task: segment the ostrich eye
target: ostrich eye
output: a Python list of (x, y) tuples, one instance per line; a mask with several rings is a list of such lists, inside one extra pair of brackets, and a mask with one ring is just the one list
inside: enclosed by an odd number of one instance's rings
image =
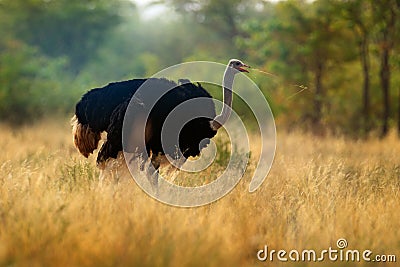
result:
[(235, 66), (240, 66), (241, 65), (240, 62), (235, 62), (235, 64), (234, 62)]

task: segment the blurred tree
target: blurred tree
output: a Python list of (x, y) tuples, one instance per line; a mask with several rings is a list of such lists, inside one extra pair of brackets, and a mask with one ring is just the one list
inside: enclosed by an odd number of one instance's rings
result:
[[(113, 1), (97, 0), (82, 1), (72, 0), (0, 0), (0, 7), (0, 69), (0, 120), (15, 124), (25, 123), (60, 111), (64, 112), (72, 110), (75, 101), (81, 94), (82, 79), (71, 79), (78, 73), (88, 73), (87, 66), (94, 61), (100, 48), (109, 37), (121, 20), (123, 16), (129, 16), (129, 12), (133, 6), (131, 2), (115, 0)], [(92, 76), (90, 80), (97, 80)], [(106, 65), (102, 68), (109, 69)]]
[(194, 0), (189, 1), (175, 0), (166, 0), (161, 2), (163, 2), (169, 5), (174, 6), (177, 12), (186, 16), (189, 15), (194, 15), (194, 19), (199, 23), (201, 23), (207, 26), (212, 26), (214, 31), (216, 31), (223, 35), (225, 39), (231, 40), (240, 33), (237, 25), (240, 21), (240, 14), (237, 6), (244, 1), (240, 0), (233, 0), (229, 1), (225, 0), (221, 1), (211, 0), (212, 1)]
[(40, 54), (36, 49), (26, 45), (16, 40), (10, 39), (0, 41), (0, 121), (4, 121), (14, 125), (18, 125), (26, 122), (30, 122), (40, 118), (51, 110), (53, 112), (64, 109), (68, 102), (66, 97), (60, 94), (62, 83), (60, 80), (52, 78), (55, 76), (66, 78), (61, 75), (65, 63), (62, 59), (56, 60), (51, 60)]
[(385, 137), (388, 133), (389, 129), (389, 121), (391, 114), (390, 88), (391, 74), (390, 57), (395, 44), (397, 30), (396, 24), (399, 23), (400, 9), (400, 0), (384, 0), (382, 1), (372, 1), (372, 6), (374, 10), (372, 18), (376, 27), (375, 38), (376, 43), (377, 43), (380, 55), (380, 70), (379, 74), (381, 87), (383, 96), (383, 105), (382, 124), (381, 137)]
[(12, 14), (12, 22), (9, 26), (11, 31), (15, 34), (16, 38), (32, 46), (38, 47), (42, 53), (54, 58), (59, 57), (67, 57), (69, 60), (69, 69), (75, 73), (79, 72), (95, 54), (97, 50), (101, 45), (109, 36), (110, 32), (120, 21), (121, 1), (95, 0), (86, 1), (74, 0), (2, 0), (0, 7), (4, 13)]
[(362, 67), (363, 76), (362, 95), (363, 98), (362, 103), (362, 130), (364, 135), (368, 133), (371, 129), (370, 106), (370, 55), (369, 51), (371, 35), (373, 27), (373, 23), (371, 18), (372, 14), (372, 10), (371, 1), (359, 0), (349, 0), (343, 2), (343, 13), (344, 17), (349, 23), (349, 27), (353, 32), (357, 38), (357, 42), (360, 62)]
[(317, 133), (322, 131), (321, 122), (324, 111), (328, 109), (324, 81), (328, 72), (340, 62), (344, 61), (348, 52), (343, 52), (346, 48), (348, 42), (343, 31), (342, 22), (337, 20), (339, 8), (335, 1), (317, 1), (310, 3), (302, 1), (287, 1), (277, 3), (271, 17), (264, 20), (253, 21), (247, 29), (251, 31), (247, 43), (248, 49), (255, 49), (254, 55), (262, 53), (269, 58), (270, 63), (274, 70), (286, 79), (288, 84), (292, 84), (294, 80), (301, 80), (303, 84), (312, 84), (314, 90), (312, 104), (304, 107), (303, 113), (303, 120), (310, 121), (313, 131)]
[(247, 36), (246, 32), (242, 30), (241, 24), (248, 19), (258, 14), (257, 10), (263, 7), (262, 1), (250, 0), (192, 0), (188, 1), (180, 0), (159, 0), (154, 3), (163, 3), (168, 5), (174, 7), (176, 12), (187, 18), (190, 18), (199, 24), (204, 26), (207, 30), (204, 34), (206, 38), (202, 37), (205, 41), (214, 34), (217, 36), (217, 41), (213, 38), (211, 45), (214, 47), (218, 44), (224, 48), (224, 54), (220, 58), (229, 56), (242, 58), (245, 54), (245, 51), (241, 51), (235, 44), (236, 40)]
[(310, 7), (309, 13), (312, 15), (308, 18), (310, 27), (309, 29), (307, 45), (309, 49), (309, 59), (311, 62), (310, 69), (313, 73), (315, 90), (314, 103), (314, 108), (312, 120), (313, 127), (318, 133), (320, 126), (323, 113), (323, 105), (327, 102), (326, 95), (326, 90), (323, 84), (324, 78), (328, 71), (328, 70), (346, 59), (346, 51), (349, 42), (347, 41), (345, 33), (343, 31), (342, 22), (338, 20), (339, 7), (335, 1), (315, 1)]

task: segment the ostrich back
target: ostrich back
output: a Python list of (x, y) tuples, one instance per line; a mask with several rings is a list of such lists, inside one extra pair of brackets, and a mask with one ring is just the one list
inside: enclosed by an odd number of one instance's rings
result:
[(106, 131), (110, 124), (110, 118), (115, 109), (122, 103), (127, 100), (129, 100), (136, 91), (147, 79), (134, 79), (132, 80), (111, 83), (101, 88), (96, 88), (91, 90), (82, 96), (81, 100), (77, 103), (76, 107), (75, 114), (79, 122), (84, 125), (88, 125), (93, 131), (98, 132)]

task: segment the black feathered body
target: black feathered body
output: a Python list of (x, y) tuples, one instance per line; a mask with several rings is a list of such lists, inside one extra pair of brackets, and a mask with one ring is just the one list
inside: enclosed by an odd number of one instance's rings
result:
[(106, 131), (110, 124), (110, 120), (113, 112), (123, 102), (130, 99), (136, 91), (147, 79), (135, 79), (131, 80), (111, 83), (101, 88), (96, 88), (91, 90), (82, 96), (81, 100), (76, 105), (75, 114), (79, 122), (84, 125), (88, 125), (93, 131), (100, 132)]
[[(190, 113), (194, 119), (185, 124), (179, 134), (179, 144), (175, 144), (186, 157), (199, 155), (201, 149), (209, 143), (201, 140), (211, 138), (217, 133), (211, 127), (210, 122), (216, 115), (213, 101), (209, 93), (199, 84), (187, 83), (179, 85), (172, 81), (161, 79), (152, 78), (150, 79), (137, 79), (120, 82), (111, 83), (104, 87), (93, 89), (86, 93), (77, 104), (75, 113), (78, 129), (83, 129), (91, 134), (81, 135), (75, 131), (74, 137), (76, 145), (83, 155), (87, 156), (97, 148), (98, 140), (87, 140), (99, 135), (103, 131), (107, 132), (107, 139), (99, 151), (97, 159), (98, 164), (104, 163), (110, 158), (116, 158), (119, 151), (122, 151), (122, 128), (128, 105), (134, 105), (129, 107), (129, 111), (141, 110), (142, 106), (146, 106), (146, 99), (141, 99), (141, 95), (135, 93), (145, 82), (154, 84), (148, 89), (153, 91), (152, 87), (157, 86), (166, 89), (154, 90), (154, 94), (163, 95), (151, 110), (145, 127), (145, 142), (147, 154), (169, 154), (172, 158), (175, 151), (161, 146), (161, 133), (164, 122), (173, 109), (185, 101), (201, 97), (207, 99), (201, 104), (183, 108), (180, 112), (185, 113)], [(132, 114), (130, 123), (135, 127), (135, 114)], [(87, 143), (92, 144), (88, 147), (84, 147)], [(143, 128), (143, 124), (136, 126)]]

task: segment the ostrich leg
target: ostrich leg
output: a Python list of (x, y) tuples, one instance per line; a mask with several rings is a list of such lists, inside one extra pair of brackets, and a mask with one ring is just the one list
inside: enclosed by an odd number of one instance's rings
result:
[(148, 165), (147, 172), (147, 177), (151, 185), (155, 191), (156, 195), (158, 195), (159, 191), (158, 193), (159, 187), (158, 189), (159, 172), (158, 172), (161, 162), (162, 156), (159, 154), (152, 154), (150, 164)]
[(179, 158), (174, 160), (174, 167), (171, 177), (171, 181), (174, 182), (174, 181), (178, 175), (180, 170), (182, 166), (186, 161), (187, 159), (183, 156)]

